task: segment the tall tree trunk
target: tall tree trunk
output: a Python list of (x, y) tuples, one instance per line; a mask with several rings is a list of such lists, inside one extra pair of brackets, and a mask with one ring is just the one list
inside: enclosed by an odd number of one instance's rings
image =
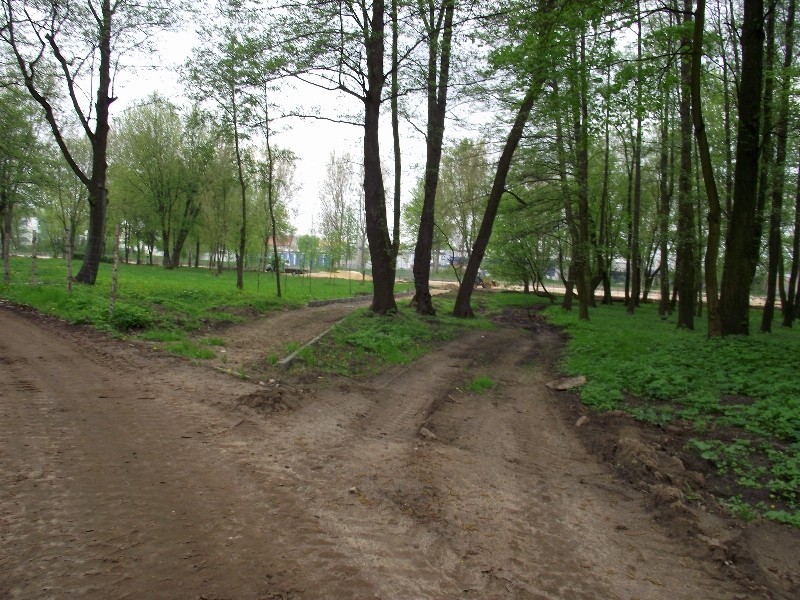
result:
[[(569, 311), (572, 309), (573, 297), (573, 290), (575, 286), (575, 259), (579, 235), (578, 224), (574, 214), (572, 194), (569, 183), (567, 167), (567, 150), (564, 136), (561, 110), (556, 114), (556, 144), (557, 160), (565, 220), (570, 241), (570, 263), (565, 278), (563, 262), (563, 250), (559, 247), (559, 269), (565, 289), (565, 293), (562, 302), (562, 309)], [(553, 92), (555, 96), (559, 96), (560, 88), (557, 81), (553, 83)]]
[(435, 315), (429, 288), (430, 268), (433, 241), (435, 202), (439, 178), (446, 113), (446, 105), (449, 80), (450, 58), (454, 9), (454, 0), (444, 0), (437, 12), (433, 0), (428, 0), (428, 14), (424, 16), (428, 38), (427, 97), (426, 165), (424, 179), (424, 196), (413, 266), (415, 289), (414, 303), (418, 314)]
[(576, 246), (575, 259), (577, 289), (579, 298), (579, 319), (588, 320), (592, 293), (591, 278), (589, 220), (589, 166), (588, 79), (588, 68), (586, 58), (586, 32), (582, 29), (579, 42), (579, 114), (576, 123), (576, 175), (578, 190), (578, 238), (575, 242)]
[(391, 7), (392, 33), (392, 53), (391, 58), (392, 62), (391, 83), (391, 115), (393, 139), (394, 172), (393, 217), (393, 238), (392, 253), (395, 264), (399, 253), (400, 243), (400, 227), (402, 168), (402, 159), (400, 143), (399, 118), (399, 72), (400, 68), (399, 41), (398, 0), (392, 0)]
[(279, 258), (277, 243), (277, 221), (275, 216), (274, 179), (274, 157), (271, 140), (271, 131), (268, 107), (267, 102), (267, 86), (265, 83), (264, 87), (265, 109), (265, 117), (264, 128), (266, 148), (267, 149), (268, 171), (267, 191), (268, 197), (268, 210), (272, 235), (273, 267), (276, 278), (276, 293), (278, 298), (282, 297)]
[[(678, 310), (677, 327), (694, 330), (695, 295), (694, 291), (695, 269), (694, 250), (695, 242), (694, 209), (691, 178), (692, 164), (692, 135), (691, 86), (692, 58), (683, 52), (680, 61), (680, 92), (679, 111), (681, 144), (680, 149), (680, 167), (678, 181), (678, 215), (675, 287), (678, 297)], [(692, 48), (692, 39), (684, 28), (681, 44), (682, 48)], [(692, 0), (684, 0), (684, 19), (691, 20)]]
[(611, 65), (610, 60), (606, 70), (606, 83), (604, 96), (605, 108), (604, 131), (604, 148), (603, 181), (600, 200), (600, 206), (598, 219), (599, 223), (599, 232), (596, 251), (596, 258), (598, 274), (603, 287), (603, 295), (602, 304), (607, 305), (612, 304), (611, 285), (610, 277), (611, 259), (608, 248), (609, 244), (609, 212), (608, 208), (609, 200), (610, 168), (610, 124), (611, 120), (610, 116), (611, 106), (610, 98), (611, 92)]
[(384, 59), (385, 5), (384, 0), (376, 0), (372, 5), (372, 12), (369, 16), (369, 26), (365, 28), (365, 44), (367, 68), (367, 87), (364, 99), (364, 196), (367, 235), (373, 271), (373, 300), (370, 308), (372, 312), (382, 315), (395, 312), (397, 308), (394, 296), (395, 264), (393, 257), (393, 244), (389, 234), (380, 156), (379, 133), (379, 123), (383, 86), (385, 81), (383, 66)]
[(786, 302), (782, 306), (783, 320), (782, 325), (786, 327), (792, 327), (793, 322), (797, 315), (796, 302), (800, 296), (797, 292), (798, 288), (798, 280), (800, 277), (800, 166), (798, 166), (797, 177), (797, 185), (795, 197), (795, 204), (794, 227), (789, 282), (786, 298)]
[(733, 205), (726, 240), (720, 299), (720, 316), (723, 335), (749, 334), (749, 305), (750, 291), (758, 258), (761, 234), (758, 228), (757, 207), (757, 193), (760, 152), (760, 122), (762, 114), (762, 98), (764, 23), (763, 0), (744, 0), (744, 14), (742, 28), (742, 72), (739, 89), (739, 120), (735, 167)]
[(671, 205), (671, 195), (669, 187), (669, 161), (670, 123), (671, 108), (669, 100), (670, 96), (670, 91), (668, 83), (664, 88), (663, 99), (663, 116), (661, 126), (661, 142), (659, 164), (659, 193), (658, 216), (659, 246), (659, 272), (660, 288), (659, 315), (663, 317), (670, 312), (669, 228)]
[(243, 278), (246, 242), (247, 212), (247, 198), (246, 200), (247, 187), (244, 170), (243, 158), (240, 143), (237, 100), (235, 86), (231, 90), (234, 145), (237, 164), (237, 170), (241, 201), (241, 222), (239, 234), (239, 243), (238, 252), (236, 252), (237, 288), (243, 290), (244, 286)]
[(702, 111), (701, 92), (701, 69), (703, 38), (705, 19), (705, 0), (698, 0), (692, 47), (691, 84), (692, 116), (700, 161), (709, 207), (707, 218), (709, 228), (705, 260), (705, 278), (708, 331), (708, 337), (718, 337), (722, 334), (719, 310), (717, 283), (717, 265), (719, 253), (721, 209)]
[(642, 96), (643, 83), (641, 79), (642, 75), (642, 30), (640, 1), (637, 1), (637, 74), (636, 97), (636, 136), (634, 152), (634, 187), (632, 225), (631, 251), (632, 273), (631, 292), (627, 308), (628, 314), (633, 314), (638, 303), (641, 291), (641, 278), (642, 274), (640, 240), (641, 212), (642, 178), (641, 170), (643, 129), (642, 124), (643, 117)]
[(0, 217), (2, 217), (2, 222), (0, 225), (2, 228), (2, 251), (3, 273), (4, 271), (3, 281), (7, 287), (10, 283), (10, 243), (11, 237), (13, 216), (12, 209), (12, 204), (9, 197), (4, 202), (0, 203), (0, 208), (4, 209), (0, 213)]
[(781, 222), (785, 179), (789, 113), (789, 105), (791, 81), (789, 71), (792, 66), (793, 54), (796, 0), (788, 0), (785, 41), (785, 51), (778, 100), (775, 165), (771, 202), (768, 239), (768, 258), (766, 299), (762, 317), (761, 332), (770, 332), (774, 317), (778, 272), (782, 257)]
[(539, 93), (544, 82), (544, 78), (537, 78), (529, 88), (519, 108), (513, 125), (509, 133), (498, 163), (486, 209), (462, 281), (460, 285), (453, 312), (454, 316), (464, 318), (474, 316), (470, 303), (476, 277), (487, 247), (502, 196), (504, 192), (506, 179), (511, 166), (511, 162), (524, 130), (535, 100)]

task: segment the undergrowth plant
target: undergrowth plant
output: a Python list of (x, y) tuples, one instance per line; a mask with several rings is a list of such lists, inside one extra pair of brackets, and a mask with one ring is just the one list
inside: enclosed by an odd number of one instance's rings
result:
[[(622, 409), (645, 422), (662, 425), (679, 420), (692, 428), (696, 435), (687, 448), (708, 462), (721, 478), (734, 481), (738, 489), (748, 490), (753, 513), (800, 526), (800, 380), (797, 376), (797, 358), (800, 354), (800, 334), (795, 330), (777, 327), (773, 333), (708, 339), (704, 324), (699, 322), (696, 331), (677, 329), (674, 318), (660, 319), (654, 305), (643, 305), (631, 316), (621, 304), (593, 309), (590, 321), (579, 321), (576, 314), (553, 307), (546, 312), (551, 322), (565, 328), (570, 336), (562, 366), (567, 375), (586, 375), (587, 383), (580, 391), (582, 402), (600, 410)], [(738, 506), (746, 500), (730, 500), (737, 492), (732, 489), (728, 504)], [(749, 512), (740, 508), (736, 512), (741, 514)]]

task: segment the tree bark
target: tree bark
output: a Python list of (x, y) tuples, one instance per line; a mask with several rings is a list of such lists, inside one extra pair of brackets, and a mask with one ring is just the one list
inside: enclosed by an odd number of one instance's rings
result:
[(579, 319), (588, 320), (592, 293), (591, 280), (589, 220), (589, 172), (588, 69), (586, 61), (586, 41), (585, 30), (582, 29), (579, 42), (579, 113), (575, 123), (576, 169), (576, 176), (578, 188), (578, 238), (575, 242), (575, 253), (576, 281), (579, 300)]
[(762, 97), (764, 26), (763, 0), (744, 0), (744, 14), (742, 26), (742, 72), (739, 89), (739, 118), (734, 180), (733, 203), (727, 235), (720, 296), (720, 316), (723, 335), (749, 334), (749, 307), (750, 289), (754, 276), (760, 248), (761, 232), (758, 228), (757, 207), (757, 193), (760, 152), (760, 122), (762, 114)]
[(785, 327), (792, 327), (795, 318), (797, 314), (796, 301), (800, 296), (797, 292), (798, 288), (798, 278), (800, 278), (800, 165), (797, 172), (797, 187), (795, 197), (795, 207), (794, 228), (788, 290), (786, 294), (786, 302), (782, 305), (783, 320), (782, 325)]
[(665, 85), (663, 99), (664, 110), (661, 127), (661, 143), (659, 165), (659, 173), (660, 177), (659, 186), (658, 220), (659, 240), (659, 273), (660, 287), (659, 316), (664, 317), (670, 312), (669, 251), (669, 226), (671, 206), (671, 196), (668, 183), (669, 172), (669, 139), (671, 107), (669, 100), (670, 94), (669, 87)]
[[(55, 140), (70, 168), (88, 191), (89, 215), (88, 238), (82, 265), (74, 281), (94, 285), (104, 251), (106, 217), (108, 200), (107, 187), (107, 159), (109, 124), (109, 107), (115, 100), (110, 94), (112, 80), (111, 75), (111, 52), (112, 20), (116, 6), (112, 6), (111, 0), (102, 0), (94, 15), (97, 32), (96, 47), (99, 52), (98, 84), (91, 121), (81, 110), (76, 89), (78, 85), (70, 72), (71, 61), (63, 55), (56, 29), (40, 37), (42, 43), (47, 45), (65, 80), (70, 100), (86, 137), (91, 145), (91, 174), (86, 174), (71, 153), (64, 138), (62, 130), (50, 101), (37, 85), (34, 75), (34, 65), (28, 64), (18, 50), (14, 25), (17, 21), (11, 0), (5, 0), (6, 12), (9, 18), (7, 38), (27, 89), (33, 98), (42, 108)], [(57, 25), (56, 15), (53, 15), (53, 27)]]
[(719, 337), (722, 333), (719, 312), (717, 281), (717, 265), (719, 253), (721, 209), (702, 111), (701, 92), (701, 69), (703, 38), (705, 19), (705, 0), (698, 0), (692, 47), (691, 84), (692, 116), (702, 174), (709, 206), (707, 221), (709, 227), (705, 260), (705, 278), (708, 330), (708, 337)]
[(636, 133), (634, 153), (634, 186), (631, 240), (631, 266), (632, 270), (631, 293), (628, 301), (627, 312), (633, 314), (638, 303), (641, 291), (641, 277), (642, 273), (641, 262), (640, 236), (641, 216), (642, 176), (642, 143), (643, 133), (642, 122), (643, 118), (642, 95), (642, 31), (640, 2), (637, 0), (637, 74), (636, 97)]

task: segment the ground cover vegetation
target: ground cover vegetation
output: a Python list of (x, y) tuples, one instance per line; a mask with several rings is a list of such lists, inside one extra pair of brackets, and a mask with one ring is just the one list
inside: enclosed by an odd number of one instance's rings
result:
[[(579, 320), (574, 315), (553, 307), (547, 311), (548, 319), (570, 334), (562, 366), (567, 375), (585, 375), (588, 383), (579, 391), (583, 403), (601, 411), (622, 410), (642, 421), (662, 426), (676, 425), (690, 429), (690, 438), (684, 451), (708, 462), (719, 499), (741, 516), (752, 517), (759, 515), (800, 526), (800, 382), (796, 375), (796, 358), (800, 349), (800, 335), (792, 329), (780, 329), (768, 335), (734, 336), (709, 341), (697, 333), (675, 328), (674, 318), (659, 319), (656, 304), (643, 305), (636, 315), (626, 315), (624, 306), (617, 304), (597, 309), (590, 324)], [(753, 318), (760, 317), (760, 310), (753, 310)]]
[[(324, 277), (299, 277), (282, 274), (283, 294), (279, 299), (275, 292), (275, 273), (244, 272), (244, 279), (249, 287), (243, 291), (235, 287), (236, 270), (183, 269), (176, 271), (143, 265), (119, 264), (118, 285), (113, 311), (109, 311), (112, 266), (102, 262), (99, 267), (96, 286), (73, 286), (71, 293), (65, 282), (66, 265), (62, 259), (37, 260), (35, 264), (36, 284), (30, 284), (32, 261), (28, 258), (14, 258), (11, 262), (12, 284), (0, 288), (0, 297), (62, 318), (72, 323), (87, 324), (115, 335), (126, 335), (147, 341), (163, 343), (167, 350), (197, 358), (208, 358), (213, 354), (210, 347), (222, 345), (222, 338), (213, 333), (227, 324), (240, 322), (276, 310), (296, 308), (310, 301), (345, 297), (370, 291), (369, 282), (353, 281)], [(205, 331), (211, 332), (204, 337), (199, 336)]]

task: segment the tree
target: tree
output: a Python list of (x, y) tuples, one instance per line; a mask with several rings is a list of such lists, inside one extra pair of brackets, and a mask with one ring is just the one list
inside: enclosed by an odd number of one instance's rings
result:
[(701, 99), (701, 64), (705, 15), (705, 0), (699, 0), (695, 16), (692, 49), (690, 81), (691, 112), (697, 146), (709, 208), (707, 218), (709, 227), (705, 263), (705, 282), (707, 305), (708, 337), (718, 337), (722, 332), (719, 317), (719, 307), (717, 277), (717, 266), (720, 231), (721, 208), (703, 115)]
[(456, 317), (466, 318), (474, 316), (470, 303), (472, 293), (475, 281), (488, 244), (501, 199), (505, 190), (505, 184), (514, 154), (524, 131), (527, 120), (536, 98), (541, 91), (544, 78), (542, 77), (534, 80), (518, 108), (514, 122), (510, 130), (497, 166), (491, 190), (479, 231), (460, 285), (453, 312)]
[[(65, 257), (68, 246), (74, 248), (77, 232), (84, 232), (88, 217), (88, 206), (85, 187), (66, 163), (57, 147), (51, 146), (49, 159), (46, 164), (46, 173), (40, 196), (36, 204), (43, 231), (50, 243), (54, 257), (60, 254)], [(75, 148), (81, 164), (87, 164), (90, 154), (90, 149), (86, 140), (75, 140), (70, 144)]]
[(387, 30), (387, 13), (385, 0), (358, 0), (353, 2), (292, 3), (286, 7), (272, 32), (280, 31), (284, 53), (291, 61), (283, 67), (285, 71), (320, 89), (340, 94), (358, 101), (362, 112), (360, 117), (349, 117), (345, 115), (319, 117), (362, 126), (364, 132), (363, 155), (363, 183), (366, 230), (372, 266), (373, 286), (372, 312), (379, 314), (394, 313), (396, 309), (394, 290), (396, 262), (395, 245), (389, 230), (380, 149), (380, 112), (386, 97), (384, 90), (388, 76), (385, 66)]
[[(785, 46), (783, 63), (778, 78), (777, 103), (776, 148), (774, 178), (772, 183), (771, 208), (769, 215), (768, 244), (767, 293), (762, 319), (761, 332), (770, 332), (774, 315), (779, 267), (782, 262), (781, 228), (785, 182), (787, 149), (789, 130), (791, 81), (791, 70), (794, 58), (794, 41), (796, 10), (796, 0), (789, 0), (785, 25)], [(784, 302), (784, 313), (788, 303)]]
[(240, 228), (236, 255), (237, 275), (237, 288), (244, 289), (243, 277), (247, 240), (248, 182), (250, 175), (247, 164), (245, 143), (248, 137), (247, 130), (252, 121), (248, 121), (253, 103), (247, 92), (262, 83), (260, 65), (256, 64), (257, 57), (263, 49), (262, 40), (252, 33), (254, 13), (249, 8), (248, 3), (237, 0), (217, 0), (210, 24), (205, 26), (203, 37), (207, 40), (187, 63), (186, 78), (198, 101), (212, 101), (221, 115), (223, 130), (228, 134), (233, 145), (240, 204)]
[[(109, 109), (114, 100), (112, 85), (114, 73), (130, 50), (145, 48), (154, 28), (169, 26), (178, 16), (179, 6), (159, 0), (128, 1), (94, 0), (2, 0), (4, 17), (0, 27), (0, 35), (11, 50), (25, 86), (43, 111), (54, 138), (69, 166), (88, 191), (89, 211), (89, 229), (85, 259), (75, 281), (93, 285), (104, 250), (106, 216), (108, 201), (107, 178), (107, 159), (110, 124)], [(65, 134), (69, 120), (59, 107), (56, 85), (60, 86), (84, 135), (91, 145), (91, 166), (87, 169), (79, 164)], [(88, 97), (83, 95), (85, 81), (97, 83), (96, 91)]]
[(117, 169), (116, 182), (127, 197), (137, 196), (143, 199), (158, 219), (164, 257), (163, 266), (169, 270), (179, 266), (184, 244), (198, 217), (200, 210), (200, 198), (197, 187), (197, 178), (202, 169), (192, 171), (190, 161), (203, 159), (203, 148), (188, 146), (187, 141), (198, 138), (184, 124), (177, 109), (164, 98), (156, 94), (126, 113), (120, 125), (117, 154), (112, 169)]
[(332, 151), (326, 169), (326, 175), (320, 191), (320, 202), (321, 208), (320, 231), (324, 239), (331, 262), (330, 267), (332, 271), (336, 265), (341, 266), (343, 259), (348, 258), (353, 250), (355, 231), (355, 220), (354, 209), (351, 200), (353, 190), (352, 175), (352, 162), (350, 157), (347, 153), (338, 157)]
[(15, 213), (22, 206), (26, 199), (26, 191), (37, 178), (40, 182), (44, 158), (41, 146), (37, 139), (34, 124), (36, 120), (30, 104), (19, 89), (10, 86), (0, 88), (0, 252), (4, 266), (4, 280), (8, 285), (10, 276), (9, 263), (11, 236)]
[(419, 3), (419, 15), (425, 27), (428, 52), (426, 75), (427, 114), (426, 139), (426, 158), (424, 180), (424, 193), (417, 238), (413, 270), (414, 274), (415, 294), (413, 302), (419, 315), (435, 315), (429, 288), (430, 268), (434, 231), (435, 204), (442, 153), (450, 69), (450, 62), (455, 6), (455, 0), (443, 0), (438, 4), (433, 0), (427, 0), (427, 4)]
[(744, 7), (741, 38), (742, 52), (742, 67), (738, 97), (739, 120), (737, 134), (733, 197), (733, 203), (727, 232), (720, 295), (720, 320), (723, 335), (749, 334), (749, 308), (750, 290), (759, 256), (761, 235), (757, 201), (757, 192), (760, 158), (764, 39), (764, 17), (763, 0), (743, 0)]

